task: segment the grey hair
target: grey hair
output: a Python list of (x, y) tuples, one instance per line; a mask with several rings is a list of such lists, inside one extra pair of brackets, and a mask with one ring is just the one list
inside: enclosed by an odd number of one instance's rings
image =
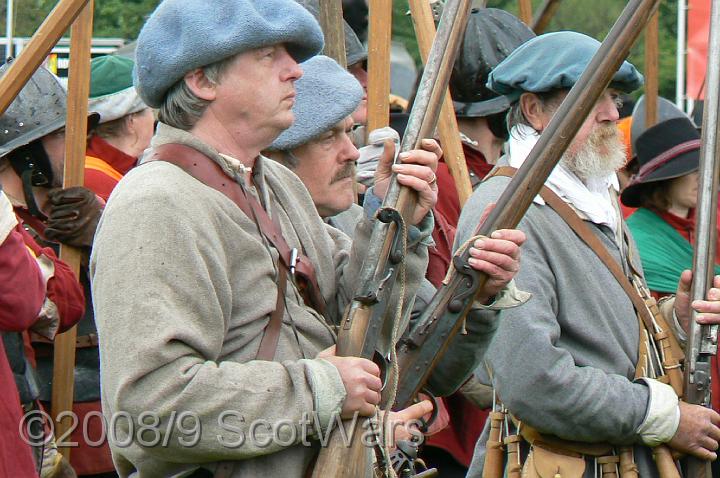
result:
[[(158, 121), (182, 130), (189, 130), (195, 125), (202, 114), (210, 103), (210, 101), (202, 99), (196, 96), (189, 87), (183, 78), (173, 85), (165, 96), (158, 112)], [(206, 78), (214, 85), (218, 84), (223, 74), (234, 57), (234, 56), (227, 58), (203, 67), (202, 70)]]
[[(512, 131), (512, 128), (517, 125), (523, 125), (532, 127), (522, 111), (521, 102), (518, 98), (510, 107), (507, 113), (506, 120), (508, 131)], [(553, 111), (558, 107), (562, 100), (562, 96), (561, 94), (568, 90), (560, 89), (557, 89), (546, 92), (538, 93), (528, 93), (535, 95), (540, 101), (544, 109), (550, 109)]]

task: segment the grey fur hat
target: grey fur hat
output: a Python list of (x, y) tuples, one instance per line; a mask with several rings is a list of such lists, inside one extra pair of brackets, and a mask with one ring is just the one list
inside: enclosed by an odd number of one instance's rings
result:
[(189, 71), (208, 65), (246, 51), (271, 45), (283, 43), (296, 61), (301, 62), (320, 52), (324, 43), (322, 31), (313, 16), (292, 0), (214, 0), (210, 3), (202, 0), (164, 0), (154, 11), (141, 30), (137, 44), (134, 83), (142, 99), (150, 106), (156, 108), (160, 106), (167, 91)]
[[(345, 41), (346, 61), (348, 66), (351, 66), (359, 62), (367, 60), (368, 54), (366, 49), (350, 25), (344, 20), (343, 21)], [(319, 17), (319, 0), (295, 0), (302, 5), (317, 18)]]
[(349, 116), (356, 109), (364, 94), (362, 87), (356, 79), (331, 58), (320, 55), (307, 61), (301, 65), (304, 73), (302, 77), (295, 82), (296, 92), (296, 101), (292, 111), (295, 117), (293, 125), (282, 133), (272, 144), (268, 149), (288, 151), (307, 143), (321, 134), (330, 129), (339, 122)]
[[(577, 82), (601, 44), (597, 40), (581, 33), (569, 31), (560, 31), (540, 35), (527, 41), (516, 49), (496, 67), (491, 72), (486, 86), (499, 94), (508, 96), (512, 101), (517, 100), (523, 92), (541, 93), (557, 89), (569, 89)], [(635, 90), (643, 84), (643, 77), (631, 63), (624, 61), (612, 79), (609, 86), (627, 93)]]

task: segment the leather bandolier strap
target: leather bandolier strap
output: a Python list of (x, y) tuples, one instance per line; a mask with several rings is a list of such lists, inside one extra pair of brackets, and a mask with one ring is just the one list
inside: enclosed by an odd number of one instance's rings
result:
[[(642, 329), (646, 330), (660, 344), (663, 351), (663, 369), (667, 372), (656, 379), (672, 386), (678, 396), (682, 398), (682, 374), (680, 368), (679, 358), (683, 356), (681, 347), (672, 333), (668, 333), (669, 327), (660, 312), (653, 298), (648, 295), (639, 280), (639, 275), (628, 261), (637, 285), (633, 284), (620, 265), (612, 256), (600, 240), (570, 206), (545, 185), (539, 194), (547, 205), (555, 211), (575, 233), (598, 257), (611, 273), (631, 301), (636, 312), (641, 326), (640, 349), (642, 358)], [(627, 458), (632, 458), (632, 451), (626, 447), (619, 447), (619, 457), (609, 456), (612, 452), (612, 445), (573, 442), (542, 434), (525, 423), (521, 424), (521, 433), (524, 439), (533, 445), (537, 444), (542, 448), (564, 450), (561, 454), (578, 454), (598, 457), (598, 463), (602, 465), (603, 475), (611, 476), (610, 470), (620, 469), (620, 477), (637, 477), (637, 466)], [(677, 476), (673, 460), (657, 460), (661, 473), (661, 477)], [(493, 170), (485, 179), (495, 176), (513, 177), (517, 169), (510, 167), (500, 167)], [(670, 456), (670, 452), (665, 445), (654, 448), (654, 455)], [(635, 378), (641, 376), (639, 360)], [(661, 330), (657, 331), (656, 323)]]
[[(668, 332), (669, 328), (653, 299), (649, 297), (641, 297), (641, 287), (633, 285), (618, 262), (614, 259), (600, 240), (570, 206), (547, 187), (543, 186), (540, 195), (545, 202), (558, 214), (579, 237), (598, 257), (608, 269), (631, 301), (638, 316), (645, 328), (662, 346), (666, 360), (663, 366), (667, 371), (667, 376), (659, 377), (659, 381), (672, 385), (677, 395), (682, 398), (682, 375), (678, 358), (683, 356), (681, 348), (674, 335)], [(517, 169), (509, 167), (502, 167), (490, 174), (494, 176), (501, 176), (512, 177)], [(655, 323), (660, 324), (661, 332), (656, 332)]]
[(242, 186), (224, 172), (220, 165), (204, 154), (189, 146), (178, 144), (166, 144), (155, 148), (155, 154), (148, 161), (165, 161), (179, 167), (202, 183), (222, 193), (231, 200), (250, 218), (254, 221), (260, 232), (278, 252), (279, 259), (277, 280), (278, 290), (276, 306), (265, 329), (256, 359), (269, 361), (273, 360), (277, 346), (285, 308), (284, 302), (288, 272), (293, 277), (306, 305), (313, 308), (322, 315), (325, 311), (325, 304), (317, 282), (314, 268), (309, 258), (300, 252), (290, 247), (284, 238), (276, 214), (271, 218), (256, 198), (246, 192)]

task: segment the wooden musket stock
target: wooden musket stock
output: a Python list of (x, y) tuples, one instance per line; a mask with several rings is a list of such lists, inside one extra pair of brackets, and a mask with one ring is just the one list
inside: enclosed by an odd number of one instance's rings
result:
[[(516, 227), (594, 106), (627, 56), (632, 45), (657, 7), (659, 0), (631, 0), (627, 5), (579, 80), (570, 91), (524, 163), (498, 200), (488, 217), (476, 230), (474, 234), (488, 236), (495, 230)], [(453, 258), (453, 275), (438, 290), (407, 340), (401, 342), (398, 354), (400, 369), (396, 406), (402, 409), (411, 403), (425, 385), (435, 366), (442, 357), (452, 339), (461, 328), (478, 292), (482, 290), (488, 277), (471, 269), (466, 263), (470, 253), (466, 250)]]
[[(397, 225), (401, 221), (408, 225), (416, 202), (416, 195), (412, 190), (399, 184), (394, 173), (373, 228), (366, 257), (361, 270), (359, 284), (341, 322), (336, 350), (337, 356), (353, 356), (372, 359), (384, 328), (384, 317), (395, 315), (385, 310), (402, 257), (402, 247), (397, 247), (403, 237)], [(421, 139), (433, 136), (451, 71), (469, 16), (471, 0), (449, 0), (444, 10), (427, 64), (422, 77), (416, 98), (400, 148), (401, 152), (419, 148)], [(349, 477), (365, 477), (367, 461), (366, 449), (361, 438), (363, 427), (356, 426), (348, 444), (337, 430), (332, 431), (328, 446), (321, 449), (312, 476), (318, 478), (342, 476)]]

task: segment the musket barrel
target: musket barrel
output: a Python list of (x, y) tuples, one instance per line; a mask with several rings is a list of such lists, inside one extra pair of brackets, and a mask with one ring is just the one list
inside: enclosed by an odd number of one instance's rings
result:
[[(705, 105), (703, 114), (702, 143), (700, 153), (700, 167), (698, 185), (698, 197), (693, 264), (693, 281), (691, 291), (692, 300), (704, 299), (713, 282), (717, 236), (717, 215), (719, 170), (718, 116), (720, 108), (720, 0), (712, 0), (707, 66)], [(717, 327), (702, 326), (696, 322), (697, 314), (693, 309), (691, 315), (686, 352), (686, 363), (684, 379), (684, 398), (688, 403), (710, 406), (710, 358), (717, 353)], [(710, 463), (689, 457), (687, 463), (686, 478), (707, 478), (711, 476)]]
[[(570, 91), (525, 161), (498, 200), (485, 222), (477, 228), (475, 234), (489, 236), (494, 230), (516, 227), (596, 103), (627, 56), (631, 47), (658, 5), (659, 0), (630, 0), (580, 78)], [(401, 374), (396, 403), (400, 407), (407, 406), (425, 384), (435, 365), (445, 352), (452, 338), (461, 328), (464, 318), (471, 308), (474, 296), (482, 289), (488, 276), (469, 271), (456, 275), (450, 283), (440, 287), (416, 327), (423, 328), (421, 341), (441, 343), (433, 349), (412, 345), (402, 345), (399, 356)], [(473, 291), (469, 301), (464, 294), (461, 311), (453, 311), (454, 317), (443, 317), (457, 290), (468, 287), (468, 276), (477, 278), (470, 287)], [(468, 254), (466, 250), (454, 263), (467, 264)]]

